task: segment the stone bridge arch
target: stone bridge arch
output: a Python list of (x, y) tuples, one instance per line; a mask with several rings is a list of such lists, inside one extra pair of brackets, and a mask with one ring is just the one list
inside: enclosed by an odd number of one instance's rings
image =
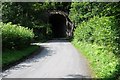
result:
[(57, 11), (53, 10), (55, 11), (49, 11), (49, 23), (52, 24), (52, 29), (54, 38), (61, 38), (65, 37), (69, 38), (73, 36), (73, 33), (74, 25), (68, 17), (68, 14), (63, 11)]

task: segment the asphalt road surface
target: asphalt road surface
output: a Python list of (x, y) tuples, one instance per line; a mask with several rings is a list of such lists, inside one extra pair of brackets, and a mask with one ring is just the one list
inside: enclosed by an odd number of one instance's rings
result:
[(15, 66), (14, 66), (7, 70), (3, 72), (3, 77), (6, 78), (90, 78), (91, 74), (90, 75), (90, 71), (87, 60), (77, 51), (71, 43), (65, 40), (51, 40), (51, 41), (44, 43), (34, 43), (35, 45), (39, 45), (45, 48), (37, 55), (30, 59), (28, 59), (25, 61)]

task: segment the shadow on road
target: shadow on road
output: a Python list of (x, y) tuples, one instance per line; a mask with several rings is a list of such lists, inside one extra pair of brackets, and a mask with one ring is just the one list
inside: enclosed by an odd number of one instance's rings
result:
[[(15, 64), (12, 64), (8, 67), (2, 71), (2, 77), (4, 77), (10, 74), (11, 72), (10, 72), (11, 70), (21, 70), (26, 68), (30, 68), (33, 65), (33, 63), (36, 63), (39, 62), (40, 60), (42, 60), (42, 59), (46, 59), (47, 57), (49, 57), (55, 54), (54, 51), (49, 48), (49, 47), (42, 47), (36, 52), (33, 55), (29, 56), (24, 59), (21, 60), (22, 61), (16, 62)], [(44, 51), (43, 53), (42, 51)], [(44, 49), (44, 50), (43, 50)], [(44, 54), (43, 54), (44, 53)]]
[(90, 76), (85, 76), (78, 74), (71, 74), (66, 76), (69, 78), (69, 77), (72, 78), (90, 78)]

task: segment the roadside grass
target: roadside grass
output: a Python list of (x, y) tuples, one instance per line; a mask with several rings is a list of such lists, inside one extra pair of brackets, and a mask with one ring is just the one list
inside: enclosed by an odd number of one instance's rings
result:
[(79, 51), (84, 55), (85, 55), (88, 60), (89, 60), (91, 69), (93, 70), (93, 74), (92, 74), (94, 78), (106, 78), (105, 80), (109, 78), (110, 80), (114, 78), (115, 78), (115, 74), (113, 74), (118, 72), (118, 71), (116, 67), (119, 65), (119, 58), (114, 55), (116, 54), (114, 54), (110, 51), (104, 48), (106, 47), (102, 46), (98, 46), (97, 44), (90, 44), (85, 42), (81, 42), (79, 43), (74, 40), (73, 39), (72, 43), (78, 50)]
[(4, 68), (4, 67), (13, 63), (19, 60), (32, 54), (40, 47), (37, 46), (30, 46), (21, 50), (7, 50), (3, 52), (2, 53), (2, 68)]

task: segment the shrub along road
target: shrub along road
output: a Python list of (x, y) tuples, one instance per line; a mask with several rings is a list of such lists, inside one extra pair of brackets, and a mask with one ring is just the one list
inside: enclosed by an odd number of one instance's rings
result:
[(73, 46), (70, 42), (68, 42), (65, 40), (51, 40), (51, 41), (44, 43), (34, 43), (35, 45), (39, 45), (44, 47), (44, 49), (37, 55), (30, 59), (27, 59), (26, 61), (19, 64), (9, 69), (4, 72), (3, 73), (3, 77), (10, 78), (89, 78), (91, 76), (89, 67), (87, 62), (85, 58), (80, 54), (78, 52)]

